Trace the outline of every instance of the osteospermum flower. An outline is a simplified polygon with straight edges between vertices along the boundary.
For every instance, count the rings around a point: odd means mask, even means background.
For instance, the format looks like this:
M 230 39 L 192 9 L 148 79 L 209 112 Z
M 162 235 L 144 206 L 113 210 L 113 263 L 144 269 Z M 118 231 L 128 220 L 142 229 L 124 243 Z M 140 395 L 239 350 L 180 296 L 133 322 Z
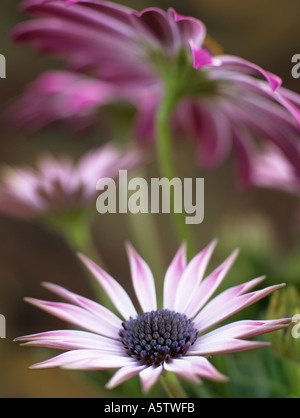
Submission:
M 282 287 L 282 284 L 251 292 L 248 292 L 264 279 L 261 277 L 223 291 L 212 298 L 234 262 L 237 252 L 233 252 L 224 262 L 204 279 L 204 274 L 215 245 L 215 240 L 186 264 L 185 245 L 181 246 L 167 270 L 164 281 L 163 307 L 158 307 L 154 281 L 150 268 L 129 244 L 128 251 L 133 286 L 141 311 L 137 311 L 123 287 L 111 276 L 84 255 L 79 256 L 111 300 L 120 315 L 115 314 L 99 304 L 69 291 L 57 285 L 45 283 L 47 288 L 70 303 L 51 302 L 29 298 L 26 300 L 34 305 L 85 330 L 58 330 L 20 337 L 16 340 L 31 346 L 55 348 L 67 351 L 50 359 L 31 366 L 36 369 L 58 367 L 69 369 L 94 370 L 119 369 L 107 384 L 107 388 L 113 388 L 134 376 L 139 375 L 144 392 L 148 392 L 156 382 L 164 371 L 169 371 L 194 383 L 200 383 L 200 378 L 222 381 L 227 380 L 225 376 L 218 372 L 206 357 L 220 353 L 231 353 L 266 346 L 265 342 L 245 340 L 245 339 L 285 327 L 290 323 L 290 319 L 265 320 L 243 320 L 230 323 L 210 330 L 222 321 Z
M 67 61 L 72 71 L 89 74 L 89 78 L 79 86 L 79 93 L 83 84 L 97 84 L 96 94 L 90 89 L 83 88 L 86 106 L 77 105 L 73 89 L 56 89 L 55 96 L 38 81 L 26 93 L 21 103 L 26 103 L 26 109 L 20 105 L 14 115 L 19 121 L 37 126 L 48 123 L 47 112 L 51 121 L 62 119 L 61 104 L 72 101 L 73 105 L 63 113 L 64 120 L 77 121 L 76 117 L 88 114 L 96 116 L 97 107 L 115 100 L 126 100 L 135 105 L 138 111 L 134 124 L 136 135 L 142 140 L 155 139 L 155 118 L 166 89 L 174 89 L 173 127 L 175 132 L 193 139 L 196 143 L 198 159 L 205 168 L 214 167 L 222 163 L 233 149 L 237 157 L 240 184 L 251 184 L 252 156 L 257 150 L 256 138 L 272 141 L 285 155 L 289 164 L 293 166 L 298 179 L 300 175 L 300 152 L 296 143 L 299 139 L 300 99 L 298 95 L 282 87 L 280 78 L 241 58 L 212 52 L 215 48 L 207 40 L 205 25 L 197 18 L 181 16 L 172 8 L 166 12 L 158 8 L 149 8 L 139 12 L 110 2 L 91 0 L 28 0 L 23 3 L 23 9 L 38 18 L 20 25 L 14 32 L 14 40 L 31 44 L 43 52 L 49 52 Z M 39 96 L 44 105 L 37 109 L 35 96 Z M 113 86 L 108 95 L 108 83 Z M 102 82 L 104 93 L 100 93 Z M 70 71 L 70 78 L 75 76 Z
M 0 211 L 14 217 L 28 219 L 50 213 L 58 213 L 85 207 L 92 203 L 99 193 L 96 189 L 96 184 L 98 180 L 104 177 L 117 178 L 120 169 L 130 170 L 137 167 L 142 161 L 141 151 L 133 149 L 122 152 L 113 145 L 109 144 L 87 152 L 76 163 L 68 156 L 56 158 L 47 153 L 37 159 L 37 169 L 5 166 L 0 181 Z

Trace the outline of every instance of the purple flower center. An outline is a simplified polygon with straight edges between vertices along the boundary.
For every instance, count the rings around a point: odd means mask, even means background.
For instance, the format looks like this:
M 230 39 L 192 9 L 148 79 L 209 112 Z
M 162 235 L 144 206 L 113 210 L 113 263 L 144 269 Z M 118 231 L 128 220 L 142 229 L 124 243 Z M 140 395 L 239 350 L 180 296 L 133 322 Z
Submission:
M 192 320 L 187 318 L 186 315 L 165 309 L 158 310 L 136 315 L 136 319 L 131 318 L 122 324 L 123 328 L 119 333 L 127 353 L 131 357 L 133 357 L 145 364 L 150 365 L 159 365 L 170 360 L 172 358 L 177 358 L 186 354 L 190 347 L 196 340 L 198 332 L 194 327 Z

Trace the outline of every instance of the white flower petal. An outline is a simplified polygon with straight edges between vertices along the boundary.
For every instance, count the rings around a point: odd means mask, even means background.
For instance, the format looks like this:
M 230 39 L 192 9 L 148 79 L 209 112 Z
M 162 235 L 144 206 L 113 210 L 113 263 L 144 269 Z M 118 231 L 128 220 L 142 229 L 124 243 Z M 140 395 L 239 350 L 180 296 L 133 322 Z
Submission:
M 25 300 L 34 305 L 50 313 L 51 314 L 71 323 L 77 326 L 96 333 L 102 335 L 112 338 L 116 339 L 118 338 L 118 334 L 112 326 L 104 321 L 99 320 L 99 318 L 91 313 L 79 307 L 70 304 L 57 302 L 50 302 L 36 299 L 32 298 L 26 298 Z
M 29 368 L 35 369 L 40 368 L 50 368 L 59 367 L 67 369 L 90 370 L 99 370 L 119 368 L 129 364 L 133 364 L 135 361 L 131 358 L 127 356 L 123 357 L 118 355 L 110 355 L 100 350 L 88 350 L 85 349 L 81 350 L 75 350 L 69 351 L 47 360 L 33 365 Z
M 214 304 L 216 309 L 213 315 L 208 313 L 212 309 L 207 304 L 208 310 L 203 309 L 196 317 L 194 321 L 195 328 L 197 328 L 199 332 L 203 332 L 209 328 L 220 322 L 230 316 L 251 305 L 261 299 L 267 296 L 271 293 L 286 285 L 284 284 L 277 285 L 271 286 L 261 290 L 243 295 L 238 296 L 228 301 L 223 305 L 218 305 Z
M 180 247 L 173 260 L 167 270 L 164 280 L 164 287 L 163 296 L 164 298 L 163 303 L 163 307 L 166 309 L 174 310 L 174 306 L 175 298 L 180 279 L 186 267 L 186 245 L 184 242 Z
M 56 331 L 52 331 L 24 336 L 15 339 L 15 341 L 24 342 L 23 345 L 53 348 L 68 350 L 81 349 L 97 349 L 113 353 L 124 354 L 124 348 L 121 342 L 96 334 L 90 332 L 75 330 L 60 330 Z
M 125 381 L 135 376 L 145 369 L 148 366 L 144 365 L 128 365 L 130 366 L 125 366 L 119 369 L 113 376 L 106 385 L 107 390 L 108 389 L 112 389 L 119 385 Z
M 219 266 L 206 278 L 201 282 L 199 286 L 195 291 L 190 302 L 185 311 L 185 313 L 188 317 L 192 317 L 196 315 L 199 311 L 206 303 L 217 289 L 227 274 L 235 260 L 238 254 L 238 250 L 236 250 Z
M 204 357 L 193 357 L 187 356 L 186 355 L 185 360 L 190 363 L 196 375 L 203 377 L 207 379 L 221 382 L 225 382 L 228 381 L 228 378 L 222 374 Z
M 164 363 L 164 369 L 177 375 L 191 382 L 196 384 L 200 384 L 201 380 L 195 373 L 191 363 L 186 361 L 184 356 L 183 358 L 179 359 L 172 359 L 171 361 L 167 362 Z
M 207 356 L 218 354 L 238 352 L 264 347 L 271 344 L 267 342 L 255 341 L 250 341 L 233 338 L 227 338 L 225 339 L 204 341 L 203 344 L 200 339 L 196 347 L 193 346 L 189 351 L 189 355 L 192 356 L 194 355 Z
M 130 265 L 132 281 L 135 292 L 138 300 L 143 312 L 149 312 L 157 309 L 157 304 L 155 287 L 154 280 L 152 273 L 149 267 L 145 261 L 140 257 L 132 246 L 127 242 L 127 249 Z
M 96 264 L 87 257 L 79 253 L 79 256 L 83 262 L 90 271 L 107 294 L 110 298 L 112 302 L 123 317 L 127 320 L 131 317 L 136 317 L 137 313 L 131 300 L 126 292 L 120 284 L 113 278 Z
M 117 332 L 121 327 L 122 322 L 120 318 L 118 318 L 115 314 L 105 307 L 96 302 L 86 298 L 82 296 L 69 291 L 60 286 L 50 283 L 45 283 L 44 281 L 43 286 L 49 290 L 69 301 L 81 307 L 98 316 L 101 321 L 108 322 Z
M 145 394 L 148 393 L 153 386 L 158 380 L 161 374 L 163 369 L 163 365 L 157 366 L 153 366 L 153 365 L 148 367 L 139 373 L 140 379 L 142 386 L 143 391 Z
M 203 277 L 207 266 L 217 241 L 213 240 L 210 244 L 194 257 L 189 263 L 184 271 L 182 275 L 177 289 L 174 306 L 174 310 L 178 312 L 184 313 L 186 308 L 187 308 L 196 288 L 199 284 Z

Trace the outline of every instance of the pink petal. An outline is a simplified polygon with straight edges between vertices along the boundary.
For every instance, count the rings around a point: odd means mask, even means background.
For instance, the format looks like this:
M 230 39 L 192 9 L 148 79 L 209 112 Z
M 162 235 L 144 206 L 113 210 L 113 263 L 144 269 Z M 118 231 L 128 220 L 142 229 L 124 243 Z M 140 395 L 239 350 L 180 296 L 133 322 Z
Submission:
M 58 331 L 51 331 L 42 333 L 34 334 L 16 338 L 14 341 L 25 342 L 22 345 L 53 348 L 64 350 L 85 349 L 96 349 L 110 353 L 122 355 L 124 354 L 124 348 L 121 342 L 92 333 L 83 331 L 73 330 L 62 330 Z
M 198 338 L 195 344 L 196 347 L 198 341 L 201 342 L 215 340 L 220 338 L 221 339 L 230 337 L 231 338 L 249 338 L 270 332 L 274 330 L 280 329 L 288 326 L 291 322 L 291 318 L 282 318 L 284 319 L 270 320 L 242 320 L 231 323 L 218 328 Z
M 158 380 L 161 374 L 163 369 L 162 365 L 158 366 L 154 366 L 152 365 L 143 370 L 139 373 L 140 379 L 142 385 L 142 389 L 145 394 L 149 392 L 153 386 Z
M 224 305 L 221 305 L 214 303 L 214 299 L 210 302 L 212 305 L 208 304 L 196 317 L 194 320 L 195 327 L 197 328 L 199 332 L 203 332 L 209 328 L 225 319 L 230 316 L 251 305 L 261 299 L 267 296 L 271 293 L 286 285 L 285 284 L 281 284 L 268 287 L 264 289 L 243 295 L 238 296 L 232 299 L 227 301 Z M 209 314 L 213 304 L 215 308 L 213 315 Z M 219 298 L 218 302 L 221 300 L 218 296 L 216 297 Z
M 98 282 L 110 298 L 112 302 L 123 317 L 127 320 L 131 317 L 136 317 L 137 313 L 131 300 L 128 295 L 120 284 L 113 278 L 96 264 L 87 257 L 79 253 L 80 258 L 87 267 Z
M 207 356 L 218 354 L 239 352 L 258 348 L 263 347 L 270 345 L 270 344 L 266 342 L 256 341 L 250 341 L 232 338 L 228 338 L 228 339 L 204 342 L 203 341 L 203 345 L 200 340 L 196 348 L 192 347 L 189 351 L 190 356 L 196 355 Z
M 172 359 L 171 361 L 167 362 L 164 363 L 164 369 L 170 372 L 174 373 L 180 377 L 185 379 L 191 382 L 196 384 L 200 384 L 201 382 L 190 362 L 186 361 L 186 357 L 184 357 L 180 359 Z
M 192 41 L 189 41 L 192 53 L 193 59 L 193 67 L 196 69 L 206 66 L 216 65 L 215 64 L 215 60 L 214 62 L 213 58 L 209 52 L 203 48 L 200 48 L 195 45 Z
M 130 366 L 125 366 L 119 369 L 113 376 L 106 385 L 105 385 L 107 389 L 112 389 L 119 385 L 125 381 L 135 376 L 145 369 L 148 366 L 144 365 L 128 365 Z
M 235 250 L 232 254 L 203 281 L 200 283 L 199 287 L 195 291 L 192 299 L 186 309 L 185 314 L 189 317 L 193 317 L 207 302 L 220 285 L 230 269 L 236 258 L 238 254 L 238 250 Z
M 130 263 L 131 274 L 133 285 L 136 295 L 141 307 L 144 312 L 149 312 L 157 309 L 156 293 L 154 279 L 151 271 L 149 267 L 145 261 L 139 256 L 132 246 L 128 242 L 127 246 L 127 250 Z
M 166 12 L 158 8 L 153 7 L 142 10 L 141 12 L 132 12 L 131 16 L 133 25 L 136 27 L 138 33 L 140 33 L 149 41 L 153 43 L 161 46 L 166 49 L 172 48 L 174 42 L 173 37 L 172 31 L 170 25 L 168 21 Z
M 103 320 L 103 321 L 98 319 L 100 318 L 82 308 L 65 303 L 51 302 L 36 299 L 32 298 L 26 298 L 25 300 L 34 305 L 46 311 L 51 314 L 71 323 L 75 325 L 96 333 L 112 338 L 116 339 L 118 338 L 118 334 L 114 328 Z
M 178 286 L 182 275 L 186 267 L 186 245 L 184 242 L 180 247 L 173 260 L 167 270 L 164 280 L 164 287 L 163 296 L 164 294 L 163 307 L 166 309 L 174 310 L 174 306 L 175 298 Z
M 203 44 L 206 34 L 206 28 L 203 22 L 193 17 L 185 16 L 179 14 L 172 8 L 168 8 L 168 14 L 173 17 L 176 23 L 178 29 L 180 33 L 182 39 L 187 46 L 191 41 L 195 46 L 199 47 Z
M 269 83 L 273 91 L 277 89 L 281 84 L 281 80 L 279 77 L 264 70 L 260 67 L 248 61 L 238 57 L 227 55 L 221 55 L 217 57 L 220 60 L 222 67 L 226 69 L 227 66 L 231 66 L 240 70 L 244 69 L 247 71 L 256 72 L 262 75 Z
M 199 164 L 205 168 L 210 169 L 222 163 L 227 156 L 231 148 L 232 140 L 232 132 L 229 119 L 223 110 L 215 106 L 215 103 L 211 103 L 203 105 L 197 102 L 195 108 L 194 122 L 195 128 L 195 132 L 198 148 L 197 152 L 198 154 L 197 158 L 199 162 Z
M 136 362 L 129 357 L 124 357 L 113 355 L 109 355 L 105 353 L 100 350 L 73 350 L 64 353 L 45 361 L 35 364 L 30 367 L 31 369 L 44 368 L 51 368 L 60 367 L 66 369 L 91 370 L 99 370 L 119 368 L 129 364 Z
M 113 327 L 117 334 L 120 329 L 122 322 L 120 318 L 119 318 L 107 308 L 97 303 L 82 296 L 69 291 L 60 286 L 49 283 L 43 283 L 43 286 L 49 290 L 62 297 L 70 302 L 75 304 L 98 316 L 100 320 L 106 322 Z
M 174 306 L 174 310 L 184 313 L 187 308 L 196 288 L 199 284 L 203 277 L 211 256 L 215 247 L 217 241 L 213 240 L 210 244 L 199 253 L 190 261 L 182 275 L 177 289 L 176 294 Z
M 190 363 L 193 369 L 195 374 L 201 377 L 203 377 L 210 380 L 221 382 L 227 382 L 228 378 L 219 372 L 206 358 L 202 357 L 193 357 L 187 356 L 186 355 L 185 360 Z

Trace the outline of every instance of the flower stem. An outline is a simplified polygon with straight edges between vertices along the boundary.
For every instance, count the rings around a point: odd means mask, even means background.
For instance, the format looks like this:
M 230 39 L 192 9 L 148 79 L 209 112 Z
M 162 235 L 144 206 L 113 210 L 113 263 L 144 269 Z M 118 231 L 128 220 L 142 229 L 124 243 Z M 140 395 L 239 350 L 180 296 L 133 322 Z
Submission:
M 173 90 L 171 85 L 166 91 L 165 96 L 161 103 L 160 107 L 157 114 L 156 124 L 157 142 L 157 149 L 159 165 L 162 176 L 167 178 L 170 181 L 176 177 L 176 171 L 174 165 L 173 146 L 170 125 L 170 118 L 176 104 L 176 90 L 173 94 L 174 88 Z M 193 253 L 194 245 L 191 233 L 186 224 L 183 212 L 176 211 L 176 207 L 179 207 L 180 202 L 176 201 L 176 197 L 174 191 L 174 187 L 170 186 L 170 197 L 173 204 L 173 220 L 175 231 L 179 240 L 183 240 L 187 242 L 188 246 L 188 250 L 190 254 Z
M 160 380 L 162 384 L 162 385 L 170 398 L 185 398 L 187 397 L 177 377 L 174 373 L 166 372 L 165 374 L 161 376 Z
M 52 215 L 42 220 L 43 225 L 62 236 L 70 249 L 76 253 L 80 252 L 89 257 L 100 266 L 105 269 L 105 265 L 99 253 L 95 247 L 92 237 L 91 230 L 92 218 L 89 213 L 85 213 L 80 211 L 76 211 L 66 214 Z M 89 275 L 92 288 L 96 293 L 100 301 L 104 301 L 107 307 L 107 295 L 97 283 L 95 279 Z

